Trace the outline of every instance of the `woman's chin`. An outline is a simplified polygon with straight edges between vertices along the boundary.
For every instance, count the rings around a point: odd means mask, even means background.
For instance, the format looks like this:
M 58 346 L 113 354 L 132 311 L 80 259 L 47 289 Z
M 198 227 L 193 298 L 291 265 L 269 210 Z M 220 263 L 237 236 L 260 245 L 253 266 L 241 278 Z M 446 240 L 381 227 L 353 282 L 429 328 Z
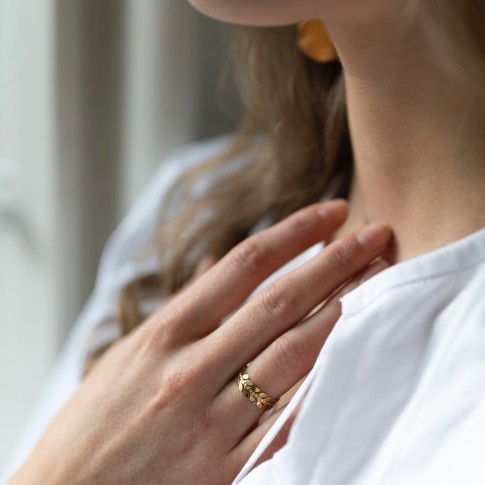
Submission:
M 302 18 L 302 13 L 301 9 L 289 8 L 275 8 L 275 0 L 187 0 L 191 5 L 201 13 L 207 16 L 220 21 L 233 24 L 240 25 L 260 27 L 275 27 L 279 26 L 292 25 L 302 20 L 307 20 L 307 18 Z

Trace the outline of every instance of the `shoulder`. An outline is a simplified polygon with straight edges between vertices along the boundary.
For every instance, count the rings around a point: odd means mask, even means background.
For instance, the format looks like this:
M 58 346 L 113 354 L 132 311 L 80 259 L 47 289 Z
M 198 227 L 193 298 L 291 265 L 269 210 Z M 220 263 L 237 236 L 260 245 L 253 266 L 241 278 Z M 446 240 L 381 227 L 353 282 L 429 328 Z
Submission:
M 197 167 L 226 150 L 234 142 L 234 135 L 226 135 L 189 144 L 179 148 L 163 159 L 156 171 L 119 225 L 108 240 L 103 251 L 98 271 L 97 283 L 103 285 L 110 284 L 107 279 L 111 280 L 114 273 L 124 273 L 123 280 L 128 280 L 145 273 L 150 273 L 156 263 L 153 258 L 145 257 L 155 237 L 159 222 L 159 213 L 167 194 L 179 178 L 190 169 Z M 206 184 L 218 174 L 210 172 L 201 185 Z M 238 160 L 231 161 L 230 165 L 238 164 Z
M 101 323 L 112 321 L 117 312 L 118 297 L 122 288 L 132 281 L 158 272 L 160 264 L 157 236 L 160 223 L 159 216 L 167 194 L 179 177 L 189 170 L 220 154 L 230 147 L 235 139 L 235 135 L 226 135 L 189 144 L 177 149 L 162 160 L 157 170 L 105 245 L 99 263 L 95 286 L 90 300 L 76 326 L 84 328 L 90 337 L 84 348 L 86 352 L 104 345 L 105 341 L 111 341 L 118 328 L 105 330 Z M 93 338 L 98 329 L 103 336 L 106 330 L 106 337 Z M 207 178 L 211 179 L 217 175 L 209 171 Z M 228 165 L 233 165 L 233 160 L 229 160 Z

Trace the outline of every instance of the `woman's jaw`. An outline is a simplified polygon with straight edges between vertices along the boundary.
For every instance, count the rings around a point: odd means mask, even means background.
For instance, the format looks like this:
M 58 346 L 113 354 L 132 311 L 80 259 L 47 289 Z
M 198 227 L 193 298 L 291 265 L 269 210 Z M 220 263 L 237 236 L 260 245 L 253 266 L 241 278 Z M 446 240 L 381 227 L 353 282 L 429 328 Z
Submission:
M 290 25 L 305 20 L 321 18 L 322 20 L 331 19 L 340 19 L 344 21 L 363 21 L 398 9 L 403 0 L 389 2 L 389 0 L 188 0 L 195 8 L 205 15 L 224 22 L 241 25 L 268 27 Z
M 415 257 L 461 238 L 485 225 L 485 175 L 483 129 L 485 118 L 483 98 L 478 99 L 467 87 L 443 69 L 425 33 L 421 17 L 413 9 L 419 2 L 402 0 L 189 0 L 195 7 L 207 15 L 232 23 L 260 26 L 275 26 L 295 23 L 312 18 L 320 18 L 324 21 L 337 49 L 343 68 L 346 89 L 347 107 L 355 165 L 350 202 L 349 224 L 342 229 L 351 231 L 353 226 L 380 220 L 387 222 L 394 229 L 395 241 L 391 262 L 398 262 Z

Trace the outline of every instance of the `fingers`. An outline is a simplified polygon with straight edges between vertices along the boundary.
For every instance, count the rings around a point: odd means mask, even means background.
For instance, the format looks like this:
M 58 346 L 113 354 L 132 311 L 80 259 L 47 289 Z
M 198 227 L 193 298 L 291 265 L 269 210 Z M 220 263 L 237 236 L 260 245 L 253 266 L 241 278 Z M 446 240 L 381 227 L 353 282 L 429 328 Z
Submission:
M 298 211 L 269 228 L 250 237 L 235 247 L 223 258 L 190 285 L 190 291 L 182 291 L 171 300 L 170 308 L 177 316 L 177 329 L 183 338 L 198 338 L 208 333 L 218 326 L 223 318 L 235 310 L 254 290 L 263 281 L 280 267 L 303 251 L 333 234 L 343 223 L 347 215 L 347 204 L 340 199 L 322 204 L 314 204 Z
M 385 260 L 379 260 L 360 273 L 331 297 L 321 309 L 307 318 L 299 325 L 291 329 L 276 340 L 258 356 L 251 363 L 246 371 L 256 386 L 272 397 L 278 398 L 284 395 L 308 374 L 315 362 L 327 338 L 341 314 L 341 306 L 340 299 L 346 294 L 378 273 L 390 266 Z M 242 435 L 254 426 L 255 421 L 259 419 L 264 412 L 255 406 L 243 395 L 234 382 L 229 382 L 216 400 L 214 406 L 215 411 L 223 413 L 225 409 L 232 409 L 231 413 L 238 416 L 237 422 L 232 423 L 235 435 Z
M 285 406 L 272 415 L 255 429 L 236 446 L 231 453 L 236 459 L 243 460 L 243 465 L 248 459 L 270 429 L 275 423 L 282 413 L 286 406 Z M 287 443 L 290 432 L 301 405 L 299 405 L 286 420 L 277 434 L 254 465 L 255 467 L 269 459 Z
M 364 268 L 385 250 L 391 240 L 391 232 L 388 226 L 382 223 L 375 223 L 361 231 L 334 242 L 305 264 L 271 284 L 234 314 L 228 321 L 207 338 L 208 353 L 212 353 L 211 365 L 218 370 L 221 387 L 246 363 L 252 360 L 277 338 L 299 322 L 314 308 L 329 296 L 351 277 Z
M 254 466 L 257 466 L 270 458 L 286 444 L 292 427 L 301 406 L 298 407 L 288 418 L 276 436 L 260 457 Z M 270 422 L 265 422 L 255 430 L 249 438 L 249 443 L 259 438 L 259 440 L 266 434 L 273 425 L 279 416 L 271 416 L 269 419 Z M 256 443 L 261 442 L 256 440 Z
M 228 462 L 237 470 L 236 475 L 244 467 L 251 456 L 264 437 L 275 423 L 285 409 L 285 406 L 272 414 L 269 418 L 236 443 L 230 452 L 227 457 Z M 291 427 L 297 414 L 297 409 L 287 420 L 278 434 L 254 465 L 254 467 L 267 460 L 277 451 L 286 444 Z
M 193 278 L 194 280 L 196 279 L 203 274 L 209 269 L 217 262 L 217 258 L 216 258 L 212 256 L 205 256 L 199 263 L 196 268 L 194 272 Z
M 210 255 L 203 257 L 196 267 L 193 275 L 191 280 L 190 280 L 185 284 L 184 289 L 192 286 L 196 279 L 197 279 L 215 264 L 218 260 L 214 257 Z M 175 298 L 176 294 L 174 294 L 165 299 L 165 307 L 171 301 Z

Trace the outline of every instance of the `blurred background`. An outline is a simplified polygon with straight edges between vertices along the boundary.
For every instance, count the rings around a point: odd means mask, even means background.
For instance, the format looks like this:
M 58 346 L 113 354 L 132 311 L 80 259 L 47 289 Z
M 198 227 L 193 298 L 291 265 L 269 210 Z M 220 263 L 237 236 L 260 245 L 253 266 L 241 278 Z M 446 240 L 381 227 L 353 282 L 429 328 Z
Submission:
M 236 123 L 238 109 L 231 88 L 220 81 L 227 59 L 228 27 L 203 17 L 182 0 L 0 0 L 0 471 L 21 430 L 55 357 L 93 287 L 98 260 L 104 243 L 164 157 L 175 148 L 194 140 L 232 131 Z

